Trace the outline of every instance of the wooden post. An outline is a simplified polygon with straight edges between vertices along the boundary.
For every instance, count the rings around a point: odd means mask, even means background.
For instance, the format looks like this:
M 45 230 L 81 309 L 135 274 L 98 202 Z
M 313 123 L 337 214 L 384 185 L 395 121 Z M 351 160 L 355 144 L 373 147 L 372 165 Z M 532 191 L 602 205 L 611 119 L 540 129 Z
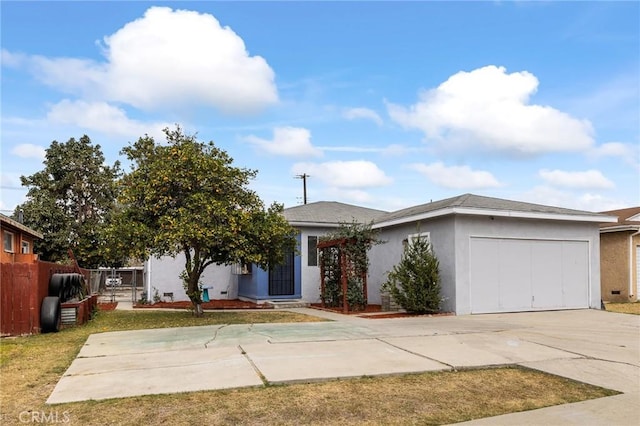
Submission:
M 340 253 L 341 277 L 342 290 L 343 296 L 343 313 L 348 313 L 349 309 L 347 300 L 348 282 L 347 276 L 348 276 L 347 270 L 346 257 L 345 253 L 343 248 L 341 246 Z
M 321 261 L 320 266 L 320 270 L 321 278 L 320 276 L 321 282 L 321 304 L 322 308 L 325 308 L 325 267 L 324 262 Z M 320 255 L 321 259 L 324 257 Z M 325 249 L 320 249 L 323 250 Z

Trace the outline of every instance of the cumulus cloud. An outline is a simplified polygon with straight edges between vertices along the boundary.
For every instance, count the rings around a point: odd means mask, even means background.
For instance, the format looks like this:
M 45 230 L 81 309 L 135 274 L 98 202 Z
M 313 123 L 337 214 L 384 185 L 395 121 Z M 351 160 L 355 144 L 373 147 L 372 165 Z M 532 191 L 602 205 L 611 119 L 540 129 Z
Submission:
M 370 109 L 366 108 L 350 108 L 343 111 L 343 117 L 350 120 L 361 119 L 365 119 L 370 120 L 380 126 L 384 123 L 378 113 Z
M 389 115 L 394 121 L 407 128 L 414 128 L 423 132 L 428 140 L 433 140 L 446 147 L 459 149 L 473 147 L 485 150 L 529 155 L 549 152 L 586 150 L 593 146 L 593 128 L 589 121 L 576 119 L 568 114 L 548 106 L 530 104 L 529 99 L 537 90 L 539 82 L 533 74 L 525 71 L 508 74 L 505 68 L 491 65 L 468 72 L 458 72 L 436 88 L 421 92 L 417 103 L 408 107 L 387 103 Z
M 57 124 L 62 124 L 73 125 L 88 129 L 99 131 L 104 133 L 132 137 L 139 137 L 147 134 L 156 137 L 164 134 L 160 131 L 166 127 L 172 127 L 171 123 L 145 123 L 130 119 L 124 110 L 102 102 L 71 101 L 66 99 L 54 105 L 47 114 L 47 119 L 51 122 Z
M 319 157 L 323 155 L 322 151 L 311 144 L 311 135 L 310 131 L 304 128 L 288 127 L 280 127 L 273 130 L 273 140 L 267 140 L 259 138 L 253 135 L 243 138 L 248 142 L 254 145 L 260 149 L 271 154 L 298 157 Z
M 359 160 L 357 161 L 335 161 L 320 163 L 296 163 L 293 167 L 293 173 L 298 174 L 305 173 L 323 182 L 332 188 L 353 189 L 376 187 L 389 185 L 392 181 L 376 164 L 369 161 Z
M 444 188 L 457 189 L 481 189 L 492 188 L 501 186 L 500 182 L 489 172 L 474 170 L 467 166 L 447 166 L 440 162 L 429 164 L 410 164 L 410 168 L 421 173 L 434 183 Z
M 547 186 L 537 186 L 513 198 L 527 202 L 569 208 L 594 212 L 598 212 L 618 209 L 626 207 L 632 204 L 627 200 L 622 200 L 609 197 L 598 194 L 587 193 L 576 193 Z
M 615 186 L 613 182 L 608 179 L 598 170 L 590 170 L 577 172 L 573 172 L 558 170 L 548 170 L 544 169 L 539 171 L 539 176 L 551 186 L 564 188 L 587 189 L 609 189 Z
M 222 27 L 214 16 L 185 10 L 173 10 L 167 7 L 150 7 L 141 18 L 129 23 L 103 40 L 104 62 L 72 58 L 48 58 L 40 56 L 25 57 L 6 51 L 1 52 L 3 58 L 8 57 L 12 66 L 26 65 L 41 81 L 57 89 L 95 99 L 121 102 L 146 110 L 166 109 L 186 105 L 208 105 L 229 113 L 252 113 L 278 101 L 274 72 L 263 57 L 249 55 L 242 39 L 230 27 Z
M 24 158 L 33 158 L 41 160 L 45 158 L 46 151 L 44 147 L 37 145 L 27 143 L 23 144 L 19 144 L 13 147 L 11 153 L 19 157 Z
M 620 142 L 609 142 L 602 144 L 595 147 L 590 151 L 588 153 L 590 157 L 598 159 L 607 157 L 612 158 L 617 158 L 622 159 L 625 163 L 629 164 L 635 168 L 640 170 L 640 150 L 638 146 Z

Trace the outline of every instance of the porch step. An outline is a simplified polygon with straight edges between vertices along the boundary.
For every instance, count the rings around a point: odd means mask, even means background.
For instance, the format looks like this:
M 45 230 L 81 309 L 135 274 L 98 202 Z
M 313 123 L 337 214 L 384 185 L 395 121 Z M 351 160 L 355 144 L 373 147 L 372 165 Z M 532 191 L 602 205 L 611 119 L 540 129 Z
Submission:
M 310 303 L 302 300 L 296 299 L 298 300 L 274 300 L 266 301 L 264 305 L 271 306 L 275 309 L 296 308 L 309 307 Z

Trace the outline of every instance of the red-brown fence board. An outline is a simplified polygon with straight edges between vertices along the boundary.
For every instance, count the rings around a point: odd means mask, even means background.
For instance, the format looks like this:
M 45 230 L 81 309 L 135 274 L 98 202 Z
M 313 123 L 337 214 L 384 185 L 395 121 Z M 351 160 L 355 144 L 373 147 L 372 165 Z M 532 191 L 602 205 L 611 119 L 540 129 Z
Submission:
M 40 261 L 32 263 L 0 263 L 0 334 L 5 335 L 20 335 L 36 333 L 40 332 L 40 309 L 42 301 L 48 294 L 48 288 L 50 277 L 55 273 L 71 273 L 76 272 L 75 267 Z M 80 270 L 88 282 L 89 276 L 89 270 Z

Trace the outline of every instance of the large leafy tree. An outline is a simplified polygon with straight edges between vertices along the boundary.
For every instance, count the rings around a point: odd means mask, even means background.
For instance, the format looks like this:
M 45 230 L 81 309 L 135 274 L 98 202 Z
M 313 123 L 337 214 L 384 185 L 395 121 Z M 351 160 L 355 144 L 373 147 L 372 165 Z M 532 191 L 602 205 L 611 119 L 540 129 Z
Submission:
M 120 173 L 120 162 L 115 162 L 112 166 L 106 165 L 100 145 L 93 145 L 89 137 L 85 135 L 77 140 L 73 138 L 63 143 L 54 140 L 46 151 L 43 170 L 29 176 L 21 176 L 22 185 L 28 187 L 27 201 L 17 207 L 14 216 L 22 212 L 24 224 L 43 233 L 44 239 L 35 243 L 35 252 L 39 253 L 42 259 L 52 261 L 64 261 L 68 259 L 68 250 L 72 249 L 75 257 L 82 267 L 92 268 L 111 263 L 103 256 L 101 236 L 108 216 L 113 208 L 116 197 L 116 181 Z
M 122 150 L 132 164 L 132 170 L 121 179 L 121 208 L 114 217 L 112 233 L 121 244 L 121 250 L 127 250 L 136 257 L 186 255 L 185 268 L 182 277 L 186 292 L 193 304 L 195 315 L 202 316 L 200 278 L 205 268 L 213 264 L 232 264 L 238 261 L 255 263 L 264 268 L 283 262 L 285 252 L 295 247 L 295 232 L 282 215 L 282 205 L 274 204 L 266 209 L 258 195 L 247 187 L 257 171 L 232 166 L 233 159 L 224 151 L 216 147 L 213 142 L 199 142 L 195 135 L 187 135 L 178 127 L 174 130 L 164 129 L 167 144 L 157 144 L 152 137 L 146 136 Z

